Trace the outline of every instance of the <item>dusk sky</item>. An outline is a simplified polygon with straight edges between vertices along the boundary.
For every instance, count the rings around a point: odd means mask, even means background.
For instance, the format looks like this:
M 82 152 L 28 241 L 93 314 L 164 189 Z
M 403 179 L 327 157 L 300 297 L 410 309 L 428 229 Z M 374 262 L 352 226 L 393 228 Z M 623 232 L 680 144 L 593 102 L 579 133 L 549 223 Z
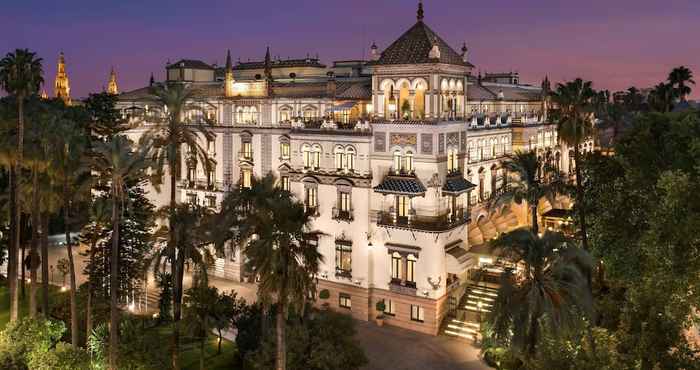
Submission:
M 44 58 L 45 78 L 51 95 L 58 53 L 65 51 L 73 98 L 101 90 L 106 84 L 110 67 L 115 66 L 121 91 L 145 86 L 152 71 L 158 80 L 163 79 L 165 62 L 187 57 L 223 64 L 227 48 L 235 60 L 261 59 L 268 44 L 273 55 L 285 58 L 319 54 L 322 61 L 330 65 L 333 60 L 363 58 L 373 40 L 382 50 L 415 22 L 416 0 L 344 0 L 191 1 L 120 0 L 111 2 L 90 0 L 4 0 L 0 14 L 0 54 L 19 48 L 30 48 Z M 594 80 L 594 87 L 618 90 L 634 85 L 640 87 L 652 86 L 665 78 L 672 67 L 685 65 L 692 69 L 700 83 L 700 7 L 698 0 L 592 0 L 582 1 L 554 0 L 491 0 L 487 1 L 427 0 L 425 4 L 426 23 L 457 50 L 465 40 L 470 50 L 470 60 L 481 71 L 519 71 L 523 82 L 537 84 L 547 74 L 553 82 L 579 77 Z M 700 98 L 700 86 L 696 86 L 693 97 Z

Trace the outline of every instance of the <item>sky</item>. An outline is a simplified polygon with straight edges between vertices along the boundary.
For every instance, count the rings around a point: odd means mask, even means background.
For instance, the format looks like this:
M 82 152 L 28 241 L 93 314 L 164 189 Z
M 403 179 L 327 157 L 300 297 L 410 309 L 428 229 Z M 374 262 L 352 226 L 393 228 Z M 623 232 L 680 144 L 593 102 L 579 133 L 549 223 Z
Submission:
M 76 0 L 3 0 L 0 6 L 0 54 L 19 48 L 29 48 L 43 58 L 47 92 L 52 93 L 57 60 L 60 50 L 65 52 L 73 97 L 83 97 L 106 86 L 110 68 L 115 67 L 120 91 L 145 87 L 152 72 L 158 81 L 164 78 L 164 65 L 182 58 L 200 59 L 209 63 L 224 64 L 226 52 L 230 48 L 234 60 L 262 59 L 269 44 L 273 56 L 292 57 L 318 56 L 329 66 L 333 60 L 358 59 L 368 55 L 373 40 L 382 50 L 416 22 L 417 0 L 268 0 L 264 1 L 218 0 L 197 1 L 124 0 L 114 1 Z M 696 0 L 494 0 L 424 0 L 425 22 L 458 51 L 464 41 L 469 48 L 470 61 L 482 72 L 519 71 L 523 83 L 539 84 L 545 75 L 557 82 L 579 77 L 593 81 L 595 88 L 616 91 L 630 86 L 647 87 L 664 80 L 672 67 L 684 65 L 694 70 L 699 84 L 690 98 L 700 99 L 700 3 Z

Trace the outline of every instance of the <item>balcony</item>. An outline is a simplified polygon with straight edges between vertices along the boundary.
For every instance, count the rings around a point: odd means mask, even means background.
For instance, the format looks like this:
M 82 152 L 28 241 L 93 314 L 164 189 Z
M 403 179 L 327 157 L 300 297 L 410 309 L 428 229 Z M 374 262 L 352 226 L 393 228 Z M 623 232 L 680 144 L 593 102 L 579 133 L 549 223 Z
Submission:
M 388 285 L 390 291 L 401 294 L 407 295 L 411 295 L 415 296 L 417 292 L 416 282 L 410 281 L 405 281 L 400 279 L 392 278 Z
M 318 206 L 309 206 L 305 205 L 305 211 L 311 215 L 313 217 L 317 217 L 320 215 Z
M 216 191 L 223 190 L 224 186 L 223 182 L 218 181 L 216 182 L 208 182 L 205 180 L 194 180 L 184 179 L 180 181 L 179 186 L 182 188 L 196 190 Z
M 417 230 L 428 232 L 444 232 L 465 224 L 470 221 L 469 213 L 467 208 L 461 208 L 451 212 L 436 216 L 431 216 L 417 215 L 414 210 L 410 210 L 407 216 L 398 216 L 393 207 L 388 211 L 380 211 L 378 215 L 377 222 L 378 226 Z
M 339 221 L 343 221 L 352 222 L 354 219 L 353 214 L 353 210 L 351 209 L 347 210 L 343 210 L 337 207 L 333 207 L 332 212 L 332 219 Z

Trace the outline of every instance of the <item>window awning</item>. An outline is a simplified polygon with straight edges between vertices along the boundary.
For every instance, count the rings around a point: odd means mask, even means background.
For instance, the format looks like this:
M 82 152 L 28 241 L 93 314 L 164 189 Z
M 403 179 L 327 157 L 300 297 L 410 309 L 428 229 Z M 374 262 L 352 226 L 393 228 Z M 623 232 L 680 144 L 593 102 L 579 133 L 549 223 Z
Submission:
M 464 193 L 476 187 L 476 185 L 463 178 L 461 174 L 455 176 L 451 176 L 447 177 L 442 189 L 443 194 L 448 195 L 459 195 Z
M 543 219 L 544 218 L 557 219 L 564 219 L 571 218 L 571 212 L 572 211 L 564 209 L 554 208 L 542 214 Z
M 413 254 L 417 256 L 421 250 L 421 248 L 417 246 L 400 244 L 394 243 L 385 243 L 385 247 L 387 248 L 387 252 L 390 254 L 397 252 L 400 254 Z
M 385 177 L 383 181 L 373 189 L 375 192 L 385 194 L 392 194 L 412 196 L 423 196 L 426 191 L 425 187 L 417 177 L 409 176 L 396 176 L 390 175 Z
M 339 104 L 329 108 L 327 111 L 330 112 L 339 112 L 347 110 L 350 110 L 355 107 L 357 103 L 355 102 L 345 102 L 340 104 Z
M 469 254 L 462 240 L 457 240 L 457 241 L 450 243 L 445 246 L 446 258 L 446 271 L 453 274 L 461 274 L 469 267 L 476 264 L 476 260 L 473 256 Z

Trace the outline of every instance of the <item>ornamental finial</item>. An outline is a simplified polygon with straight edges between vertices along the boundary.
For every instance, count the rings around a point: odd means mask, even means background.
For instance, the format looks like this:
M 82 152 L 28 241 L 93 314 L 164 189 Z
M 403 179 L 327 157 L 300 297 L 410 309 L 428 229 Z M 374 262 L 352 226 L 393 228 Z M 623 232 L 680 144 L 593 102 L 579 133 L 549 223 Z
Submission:
M 423 5 L 422 1 L 419 1 L 417 13 L 417 19 L 420 23 L 423 20 L 424 16 L 424 12 Z

